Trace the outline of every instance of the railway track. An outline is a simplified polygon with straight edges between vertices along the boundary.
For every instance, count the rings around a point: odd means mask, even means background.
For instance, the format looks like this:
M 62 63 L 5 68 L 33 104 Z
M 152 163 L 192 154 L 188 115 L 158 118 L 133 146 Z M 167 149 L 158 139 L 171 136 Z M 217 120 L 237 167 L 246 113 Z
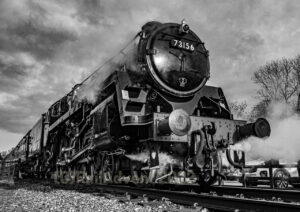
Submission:
M 247 198 L 252 198 L 269 200 L 276 201 L 281 201 L 293 203 L 300 203 L 300 190 L 285 190 L 275 189 L 251 187 L 231 186 L 212 186 L 206 189 L 201 188 L 197 185 L 177 185 L 163 184 L 154 186 L 158 189 L 170 189 L 178 191 L 189 191 L 199 193 L 208 193 L 218 195 L 234 195 Z
M 112 195 L 116 195 L 116 199 L 121 196 L 129 196 L 133 199 L 129 201 L 137 201 L 146 197 L 148 200 L 156 200 L 167 199 L 171 202 L 182 205 L 191 206 L 199 205 L 199 206 L 217 211 L 278 211 L 300 211 L 300 191 L 296 190 L 276 190 L 261 188 L 248 188 L 233 186 L 225 186 L 221 187 L 217 186 L 212 186 L 209 190 L 200 188 L 199 186 L 193 185 L 179 185 L 161 184 L 146 188 L 144 187 L 134 187 L 126 185 L 95 185 L 77 184 L 73 185 L 69 184 L 60 184 L 50 183 L 47 180 L 46 184 L 54 188 L 65 189 L 78 190 L 81 192 L 90 192 L 98 194 L 111 193 Z M 35 182 L 44 183 L 41 181 L 35 181 Z
M 300 191 L 298 190 L 282 190 L 276 189 L 260 188 L 256 188 L 236 187 L 232 186 L 220 187 L 216 186 L 211 188 L 213 192 L 215 192 L 221 195 L 228 195 L 234 193 L 238 194 L 243 195 L 248 198 L 262 198 L 271 200 L 275 200 L 294 203 L 300 203 Z
M 214 192 L 206 193 L 199 193 L 191 192 L 160 189 L 160 190 L 153 188 L 140 188 L 127 186 L 113 185 L 97 185 L 97 188 L 101 190 L 101 191 L 119 193 L 128 193 L 134 196 L 146 196 L 150 199 L 157 199 L 166 198 L 173 202 L 178 204 L 189 205 L 193 205 L 197 204 L 203 207 L 210 209 L 221 211 L 286 211 L 300 211 L 300 204 L 293 202 L 285 202 L 282 200 L 276 199 L 272 200 L 257 198 L 247 198 L 246 190 L 244 190 L 245 195 L 236 195 L 236 193 L 232 193 L 231 195 L 225 194 L 225 190 L 230 191 L 229 188 L 222 189 L 223 193 L 221 196 L 220 188 L 219 193 Z M 257 193 L 262 192 L 263 191 L 257 188 Z M 299 196 L 300 192 L 297 192 Z

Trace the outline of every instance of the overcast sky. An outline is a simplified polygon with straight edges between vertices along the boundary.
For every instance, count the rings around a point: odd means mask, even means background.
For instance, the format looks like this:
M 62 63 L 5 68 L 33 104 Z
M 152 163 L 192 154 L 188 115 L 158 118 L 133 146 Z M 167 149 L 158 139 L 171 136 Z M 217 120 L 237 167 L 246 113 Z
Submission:
M 211 78 L 208 84 L 222 87 L 229 101 L 247 101 L 251 106 L 258 101 L 255 97 L 257 87 L 250 81 L 253 72 L 270 60 L 279 59 L 283 57 L 292 58 L 300 53 L 300 1 L 296 0 L 250 0 L 246 1 L 238 0 L 233 1 L 217 0 L 164 0 L 160 1 L 138 0 L 83 0 L 79 1 L 53 0 L 0 0 L 0 151 L 6 150 L 16 145 L 24 133 L 30 129 L 42 113 L 56 100 L 61 97 L 86 76 L 96 67 L 112 56 L 136 34 L 145 22 L 154 20 L 162 22 L 180 22 L 184 17 L 190 26 L 205 43 L 207 48 L 210 52 L 211 72 Z

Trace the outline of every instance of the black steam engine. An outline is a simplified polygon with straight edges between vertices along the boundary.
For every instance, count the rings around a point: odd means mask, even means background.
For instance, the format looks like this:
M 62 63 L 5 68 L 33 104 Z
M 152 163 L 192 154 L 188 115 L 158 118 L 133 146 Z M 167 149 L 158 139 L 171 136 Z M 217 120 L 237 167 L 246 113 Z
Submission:
M 215 182 L 218 176 L 222 176 L 222 155 L 230 146 L 249 136 L 265 137 L 270 135 L 270 127 L 266 119 L 259 119 L 254 123 L 246 124 L 246 121 L 234 120 L 221 88 L 204 85 L 210 76 L 209 55 L 203 43 L 184 21 L 180 24 L 151 22 L 144 25 L 142 29 L 129 45 L 116 56 L 83 82 L 75 86 L 72 91 L 52 105 L 49 109 L 4 160 L 7 166 L 14 166 L 18 177 L 47 177 L 62 182 L 118 183 L 127 179 L 131 182 L 140 183 L 150 182 L 155 183 L 166 182 L 170 183 L 197 182 L 203 185 L 209 185 Z M 228 161 L 238 168 L 244 165 L 234 161 L 228 152 Z

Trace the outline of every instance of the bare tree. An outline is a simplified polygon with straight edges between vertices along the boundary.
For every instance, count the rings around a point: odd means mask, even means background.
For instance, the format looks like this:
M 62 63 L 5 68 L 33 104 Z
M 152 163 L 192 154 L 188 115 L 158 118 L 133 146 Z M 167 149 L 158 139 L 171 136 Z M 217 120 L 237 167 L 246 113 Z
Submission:
M 232 114 L 233 114 L 234 118 L 241 119 L 247 119 L 248 117 L 248 113 L 246 112 L 247 104 L 246 102 L 241 102 L 235 101 L 233 102 L 229 102 L 229 104 L 228 104 Z
M 268 100 L 263 100 L 261 101 L 253 107 L 249 115 L 249 120 L 253 122 L 254 121 L 258 118 L 262 117 L 266 117 L 268 114 L 268 113 L 267 109 L 270 103 L 270 101 Z
M 254 106 L 250 114 L 250 120 L 253 120 L 259 117 L 265 117 L 267 114 L 267 108 L 270 103 L 274 101 L 283 101 L 288 104 L 292 104 L 296 107 L 297 96 L 299 95 L 300 85 L 300 55 L 299 55 L 293 59 L 288 59 L 284 58 L 279 60 L 272 61 L 261 67 L 255 72 L 253 77 L 253 81 L 261 87 L 258 91 L 258 95 L 260 98 L 260 102 Z
M 288 59 L 284 58 L 280 60 L 273 61 L 259 68 L 259 70 L 254 73 L 253 81 L 260 86 L 258 93 L 259 97 L 263 100 L 276 101 L 285 101 L 286 103 L 290 103 L 291 98 L 296 95 L 299 88 L 300 76 L 300 55 L 294 59 Z
M 292 66 L 295 71 L 295 77 L 298 81 L 300 84 L 300 55 L 299 55 L 294 59 L 292 61 Z

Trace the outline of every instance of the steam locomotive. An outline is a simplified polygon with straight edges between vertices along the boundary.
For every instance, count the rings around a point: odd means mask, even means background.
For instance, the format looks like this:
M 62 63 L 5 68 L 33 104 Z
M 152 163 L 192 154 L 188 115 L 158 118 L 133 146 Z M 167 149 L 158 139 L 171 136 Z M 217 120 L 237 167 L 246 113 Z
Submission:
M 133 40 L 120 53 L 97 70 L 80 84 L 76 85 L 70 92 L 51 106 L 41 117 L 32 129 L 28 131 L 15 148 L 5 157 L 2 163 L 2 170 L 13 167 L 16 178 L 35 177 L 50 178 L 60 182 L 121 183 L 128 178 L 130 182 L 141 183 L 148 182 L 153 183 L 180 183 L 185 182 L 198 183 L 204 186 L 210 185 L 222 176 L 222 153 L 227 152 L 227 160 L 236 167 L 244 166 L 231 158 L 229 147 L 249 136 L 255 136 L 262 138 L 270 135 L 270 126 L 266 119 L 261 118 L 253 123 L 233 119 L 224 94 L 221 88 L 205 85 L 210 76 L 209 53 L 200 39 L 190 28 L 184 20 L 181 24 L 169 23 L 147 22 Z

